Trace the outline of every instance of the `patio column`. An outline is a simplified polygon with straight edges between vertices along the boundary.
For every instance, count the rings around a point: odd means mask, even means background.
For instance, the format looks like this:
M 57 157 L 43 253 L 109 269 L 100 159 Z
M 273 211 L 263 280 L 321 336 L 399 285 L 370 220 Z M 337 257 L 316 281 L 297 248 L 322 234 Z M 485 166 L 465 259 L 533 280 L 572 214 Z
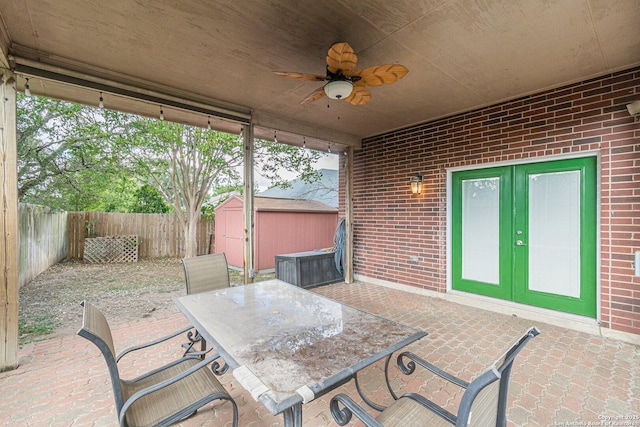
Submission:
M 0 199 L 2 203 L 2 209 L 0 213 L 0 274 L 1 279 L 0 290 L 0 371 L 15 369 L 18 365 L 18 256 L 19 252 L 18 233 L 17 157 L 16 88 L 16 77 L 10 70 L 0 69 Z
M 243 126 L 244 156 L 244 226 L 243 230 L 244 262 L 244 284 L 252 283 L 255 275 L 254 268 L 254 156 L 253 123 Z

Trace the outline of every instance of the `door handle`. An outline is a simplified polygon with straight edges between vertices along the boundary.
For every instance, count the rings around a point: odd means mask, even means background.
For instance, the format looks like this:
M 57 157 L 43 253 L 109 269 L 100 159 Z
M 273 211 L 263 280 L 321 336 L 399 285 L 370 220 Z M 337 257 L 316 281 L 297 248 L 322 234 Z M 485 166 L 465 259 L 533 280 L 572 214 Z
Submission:
M 521 240 L 517 240 L 516 243 L 517 246 L 528 246 Z

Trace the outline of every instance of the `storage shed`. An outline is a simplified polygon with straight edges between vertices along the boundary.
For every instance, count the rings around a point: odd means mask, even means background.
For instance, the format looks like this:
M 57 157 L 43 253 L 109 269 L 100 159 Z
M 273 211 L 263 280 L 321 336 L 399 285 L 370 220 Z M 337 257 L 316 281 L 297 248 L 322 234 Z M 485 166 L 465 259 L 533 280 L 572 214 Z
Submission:
M 333 239 L 338 220 L 338 210 L 323 203 L 311 200 L 258 197 L 254 197 L 255 253 L 254 265 L 257 272 L 275 269 L 275 255 L 293 253 L 333 247 Z M 215 209 L 215 253 L 226 253 L 228 264 L 233 267 L 243 268 L 243 197 L 233 196 L 224 202 Z

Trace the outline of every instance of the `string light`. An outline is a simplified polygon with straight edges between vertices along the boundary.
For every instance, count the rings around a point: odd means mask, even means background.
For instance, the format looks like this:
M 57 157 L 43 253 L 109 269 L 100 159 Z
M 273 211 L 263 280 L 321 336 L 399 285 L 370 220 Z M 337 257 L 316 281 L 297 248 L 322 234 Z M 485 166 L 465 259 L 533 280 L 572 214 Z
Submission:
M 208 116 L 207 129 L 210 130 L 211 130 L 211 125 L 210 116 Z
M 331 153 L 331 145 L 329 142 L 328 147 L 328 153 Z
M 160 120 L 164 120 L 164 117 L 163 108 L 164 107 L 160 106 L 160 114 L 159 116 Z
M 278 143 L 277 134 L 277 130 L 274 130 L 274 142 L 277 143 Z
M 104 93 L 100 92 L 99 103 L 99 108 L 104 108 L 104 103 L 103 94 Z
M 303 148 L 306 148 L 306 138 L 307 137 L 303 136 Z
M 26 78 L 26 81 L 24 89 L 24 94 L 28 97 L 32 96 L 31 95 L 31 93 L 29 85 L 29 78 Z

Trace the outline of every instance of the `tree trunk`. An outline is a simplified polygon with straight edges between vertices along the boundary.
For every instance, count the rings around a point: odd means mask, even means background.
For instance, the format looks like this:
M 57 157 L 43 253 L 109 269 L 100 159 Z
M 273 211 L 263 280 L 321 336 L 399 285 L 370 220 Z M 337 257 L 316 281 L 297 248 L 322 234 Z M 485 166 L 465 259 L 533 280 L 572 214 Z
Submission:
M 195 212 L 187 212 L 187 220 L 184 224 L 185 248 L 185 257 L 194 257 L 198 255 L 197 246 L 197 228 L 200 217 L 200 212 L 199 211 Z

